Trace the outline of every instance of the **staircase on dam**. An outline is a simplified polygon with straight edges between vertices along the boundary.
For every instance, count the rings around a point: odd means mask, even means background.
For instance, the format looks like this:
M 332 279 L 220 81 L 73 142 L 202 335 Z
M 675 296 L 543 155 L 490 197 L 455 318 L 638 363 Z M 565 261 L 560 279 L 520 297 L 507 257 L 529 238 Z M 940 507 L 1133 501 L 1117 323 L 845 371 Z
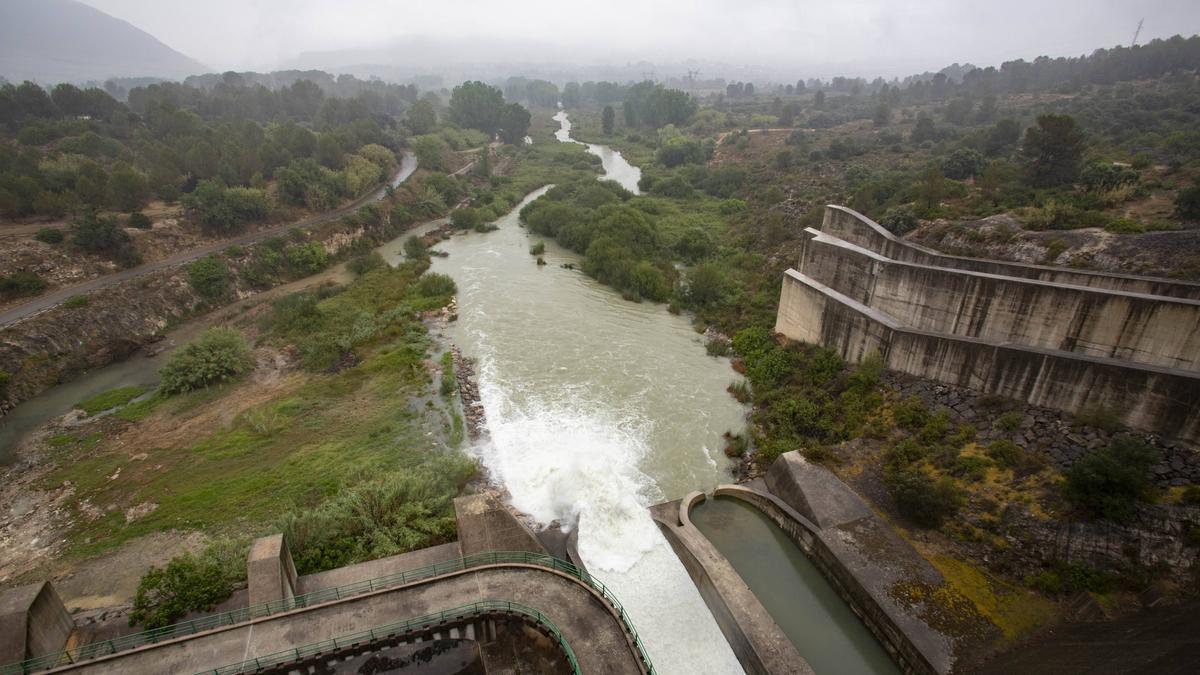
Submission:
M 951 256 L 903 241 L 866 217 L 845 207 L 827 206 L 820 229 L 806 228 L 798 267 L 785 271 L 775 331 L 790 339 L 830 347 L 852 364 L 877 353 L 890 370 L 1073 413 L 1094 410 L 1113 411 L 1126 426 L 1192 442 L 1200 441 L 1200 283 Z

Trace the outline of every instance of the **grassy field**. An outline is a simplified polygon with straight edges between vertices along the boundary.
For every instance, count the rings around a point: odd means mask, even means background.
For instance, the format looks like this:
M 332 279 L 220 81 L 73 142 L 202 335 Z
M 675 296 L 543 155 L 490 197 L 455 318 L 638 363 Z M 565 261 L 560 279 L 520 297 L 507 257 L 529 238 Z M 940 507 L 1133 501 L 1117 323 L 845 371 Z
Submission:
M 260 337 L 259 368 L 245 379 L 174 397 L 151 396 L 97 422 L 104 428 L 61 434 L 49 439 L 56 468 L 44 478 L 46 489 L 70 483 L 76 491 L 69 533 L 70 556 L 91 556 L 148 533 L 172 529 L 199 530 L 215 535 L 269 532 L 284 513 L 314 506 L 350 487 L 382 477 L 411 472 L 454 470 L 461 474 L 462 455 L 448 447 L 446 429 L 452 427 L 452 415 L 435 424 L 415 402 L 438 398 L 425 360 L 431 344 L 422 324 L 413 318 L 412 306 L 443 303 L 449 296 L 423 297 L 413 289 L 420 270 L 411 264 L 399 269 L 379 269 L 314 305 L 303 338 L 267 328 Z M 326 341 L 353 345 L 341 363 L 357 362 L 352 367 L 314 372 L 273 364 L 291 344 Z M 264 326 L 280 311 L 262 308 Z M 244 329 L 255 332 L 251 317 Z M 355 333 L 347 339 L 339 330 Z

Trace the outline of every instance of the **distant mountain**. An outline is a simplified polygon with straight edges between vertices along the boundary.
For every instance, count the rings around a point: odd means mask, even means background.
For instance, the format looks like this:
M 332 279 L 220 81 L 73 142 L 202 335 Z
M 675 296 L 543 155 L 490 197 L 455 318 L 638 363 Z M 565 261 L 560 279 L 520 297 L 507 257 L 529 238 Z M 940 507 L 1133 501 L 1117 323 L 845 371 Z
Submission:
M 146 76 L 176 79 L 208 71 L 204 65 L 170 48 L 151 35 L 124 21 L 75 0 L 0 0 L 0 75 L 12 82 L 34 80 L 43 83 L 101 81 L 113 77 L 137 77 Z

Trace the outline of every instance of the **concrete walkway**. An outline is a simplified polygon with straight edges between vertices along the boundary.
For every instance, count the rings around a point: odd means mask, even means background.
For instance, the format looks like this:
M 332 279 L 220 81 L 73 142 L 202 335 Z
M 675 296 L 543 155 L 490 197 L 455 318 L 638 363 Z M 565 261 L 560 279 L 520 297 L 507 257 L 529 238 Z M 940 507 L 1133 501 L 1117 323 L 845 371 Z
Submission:
M 641 662 L 619 618 L 595 592 L 572 577 L 540 567 L 520 564 L 500 564 L 457 572 L 395 588 L 268 617 L 61 668 L 49 672 L 94 673 L 190 673 L 231 664 L 358 631 L 485 600 L 508 600 L 541 610 L 557 626 L 574 652 L 584 673 L 603 675 L 642 674 Z

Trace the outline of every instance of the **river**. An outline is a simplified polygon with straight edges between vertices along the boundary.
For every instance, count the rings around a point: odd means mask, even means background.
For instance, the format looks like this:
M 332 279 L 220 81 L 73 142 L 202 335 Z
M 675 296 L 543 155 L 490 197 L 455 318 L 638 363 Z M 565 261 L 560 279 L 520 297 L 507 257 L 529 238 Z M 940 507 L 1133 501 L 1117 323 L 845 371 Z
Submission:
M 711 358 L 687 318 L 669 314 L 663 305 L 630 302 L 564 263 L 580 267 L 577 255 L 547 240 L 543 266 L 537 266 L 528 249 L 538 240 L 518 225 L 518 208 L 497 221 L 494 233 L 459 235 L 437 246 L 450 256 L 433 260 L 433 271 L 449 274 L 458 282 L 459 320 L 450 327 L 450 338 L 468 355 L 477 359 L 480 391 L 486 410 L 489 438 L 471 450 L 510 494 L 513 505 L 545 526 L 578 527 L 578 551 L 591 572 L 612 588 L 631 615 L 660 673 L 739 673 L 743 671 L 692 582 L 647 513 L 647 506 L 730 481 L 730 462 L 722 455 L 722 432 L 743 430 L 745 410 L 724 390 L 737 376 L 726 359 Z M 589 146 L 628 188 L 635 190 L 638 170 L 608 148 Z M 559 139 L 569 143 L 569 122 L 561 112 Z M 522 206 L 545 190 L 529 194 Z
M 641 175 L 640 168 L 633 166 L 618 152 L 607 146 L 580 142 L 571 138 L 570 134 L 572 127 L 566 111 L 560 111 L 552 119 L 560 123 L 560 129 L 555 132 L 555 138 L 561 142 L 578 143 L 586 146 L 588 152 L 601 158 L 603 172 L 602 179 L 615 181 L 634 194 L 640 194 L 638 185 Z
M 578 527 L 578 549 L 590 571 L 607 584 L 625 605 L 659 673 L 742 673 L 740 666 L 688 575 L 650 518 L 647 506 L 730 481 L 730 463 L 722 452 L 722 432 L 742 432 L 746 410 L 724 390 L 737 376 L 726 359 L 709 357 L 687 318 L 669 314 L 664 305 L 630 302 L 578 271 L 579 256 L 547 240 L 541 268 L 527 251 L 535 240 L 518 223 L 519 207 L 545 193 L 543 187 L 497 222 L 498 231 L 460 235 L 438 245 L 450 257 L 433 259 L 433 270 L 451 275 L 458 283 L 459 320 L 450 326 L 449 336 L 467 355 L 477 359 L 480 390 L 487 412 L 489 436 L 470 450 L 509 491 L 514 506 L 546 526 Z M 165 353 L 153 358 L 137 356 L 53 389 L 15 409 L 0 432 L 16 435 L 67 410 L 77 401 L 118 385 L 154 385 Z M 589 151 L 600 156 L 606 173 L 636 193 L 640 171 L 606 146 L 587 145 Z M 205 316 L 171 333 L 172 344 L 183 343 L 212 319 Z M 407 234 L 378 248 L 389 262 L 397 262 Z M 561 113 L 559 139 L 569 143 L 569 120 Z M 281 294 L 312 283 L 312 278 L 272 291 Z M 441 221 L 414 230 L 429 230 Z

